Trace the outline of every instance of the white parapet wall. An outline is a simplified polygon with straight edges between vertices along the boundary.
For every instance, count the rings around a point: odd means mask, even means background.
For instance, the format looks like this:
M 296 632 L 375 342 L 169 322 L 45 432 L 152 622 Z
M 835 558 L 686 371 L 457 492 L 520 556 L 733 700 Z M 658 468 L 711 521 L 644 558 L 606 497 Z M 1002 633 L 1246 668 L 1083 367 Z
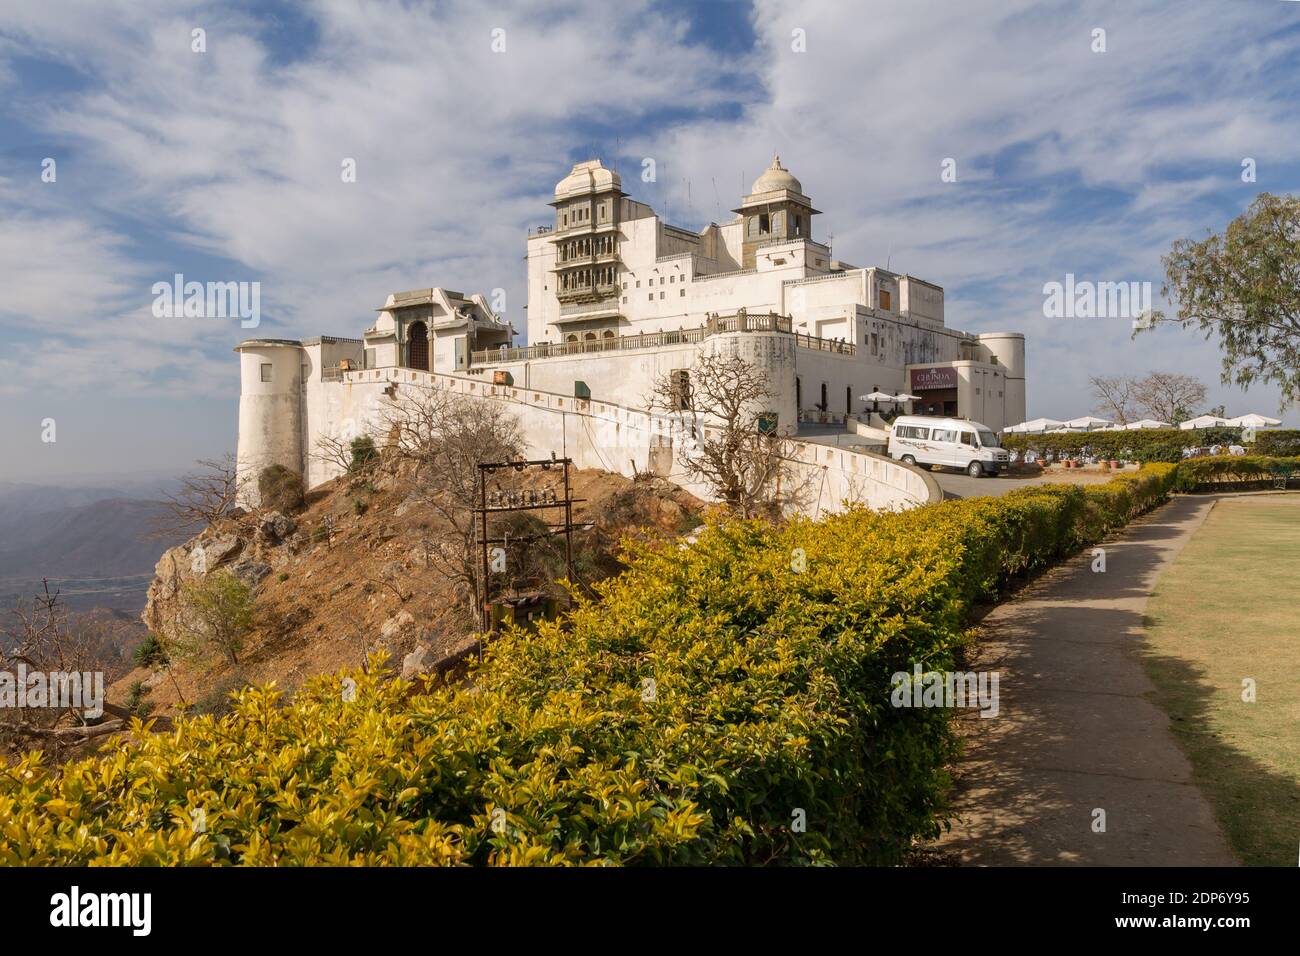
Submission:
M 586 400 L 543 390 L 495 384 L 477 377 L 393 368 L 345 371 L 337 382 L 323 382 L 304 427 L 299 458 L 287 443 L 273 446 L 286 459 L 278 462 L 305 474 L 308 487 L 315 487 L 339 475 L 340 466 L 313 455 L 322 437 L 346 440 L 371 432 L 383 419 L 384 404 L 422 390 L 438 389 L 507 406 L 517 415 L 530 457 L 570 457 L 579 468 L 596 468 L 631 476 L 638 470 L 660 474 L 707 500 L 710 490 L 691 481 L 677 461 L 684 437 L 682 421 L 596 399 Z M 787 440 L 789 460 L 806 495 L 800 510 L 813 517 L 842 510 L 847 504 L 860 504 L 876 510 L 904 510 L 942 498 L 935 481 L 920 471 L 877 455 Z M 265 436 L 259 433 L 265 417 L 242 421 L 253 429 L 240 434 L 240 462 L 245 488 L 255 488 L 255 470 L 273 462 Z M 255 493 L 248 494 L 245 501 L 255 504 Z

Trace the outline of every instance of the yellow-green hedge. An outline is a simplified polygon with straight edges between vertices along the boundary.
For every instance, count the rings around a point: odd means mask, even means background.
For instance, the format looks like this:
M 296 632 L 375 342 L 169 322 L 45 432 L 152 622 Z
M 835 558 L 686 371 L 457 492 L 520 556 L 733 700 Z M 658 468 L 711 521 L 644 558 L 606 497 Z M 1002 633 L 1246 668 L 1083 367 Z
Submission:
M 601 601 L 581 603 L 568 625 L 500 639 L 466 685 L 407 697 L 408 686 L 353 672 L 355 695 L 343 693 L 343 676 L 315 680 L 287 704 L 271 688 L 245 691 L 231 715 L 181 720 L 171 734 L 136 733 L 136 742 L 52 773 L 34 756 L 0 774 L 0 864 L 704 864 L 895 863 L 914 838 L 935 836 L 944 822 L 945 770 L 956 750 L 948 712 L 889 707 L 890 677 L 917 662 L 932 670 L 953 667 L 971 602 L 990 597 L 1010 576 L 1040 567 L 1122 525 L 1166 496 L 1174 469 L 1157 465 L 1098 487 L 1053 486 L 945 503 L 900 514 L 855 512 L 775 528 L 750 521 L 713 524 L 692 547 L 638 548 L 626 573 L 603 584 Z

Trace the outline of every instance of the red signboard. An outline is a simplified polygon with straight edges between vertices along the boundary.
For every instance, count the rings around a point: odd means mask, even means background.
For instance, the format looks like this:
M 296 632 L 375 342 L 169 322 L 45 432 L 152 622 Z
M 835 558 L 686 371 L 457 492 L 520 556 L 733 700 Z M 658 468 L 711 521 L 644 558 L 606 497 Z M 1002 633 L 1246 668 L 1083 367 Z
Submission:
M 915 391 L 936 390 L 941 389 L 956 388 L 958 384 L 958 375 L 956 367 L 930 367 L 928 368 L 915 368 L 910 370 L 910 390 Z

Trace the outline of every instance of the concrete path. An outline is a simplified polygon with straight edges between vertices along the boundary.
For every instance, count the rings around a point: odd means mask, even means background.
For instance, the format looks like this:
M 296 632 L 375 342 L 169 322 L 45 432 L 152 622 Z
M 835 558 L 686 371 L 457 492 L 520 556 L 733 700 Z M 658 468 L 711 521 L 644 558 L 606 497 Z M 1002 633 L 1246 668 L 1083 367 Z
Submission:
M 936 847 L 967 865 L 1127 865 L 1160 866 L 1236 865 L 1204 795 L 1191 783 L 1191 767 L 1171 735 L 1167 716 L 1150 700 L 1154 689 L 1137 654 L 1145 603 L 1159 573 L 1174 558 L 1214 505 L 1213 499 L 1182 496 L 1135 523 L 1121 535 L 1104 543 L 1106 571 L 1095 574 L 1089 550 L 1052 571 L 1016 598 L 994 609 L 982 623 L 983 634 L 969 665 L 972 670 L 1000 672 L 1000 714 L 983 720 L 965 710 L 959 720 L 967 750 L 958 767 L 956 809 L 960 817 Z M 1105 832 L 1094 832 L 1095 810 L 1105 811 Z

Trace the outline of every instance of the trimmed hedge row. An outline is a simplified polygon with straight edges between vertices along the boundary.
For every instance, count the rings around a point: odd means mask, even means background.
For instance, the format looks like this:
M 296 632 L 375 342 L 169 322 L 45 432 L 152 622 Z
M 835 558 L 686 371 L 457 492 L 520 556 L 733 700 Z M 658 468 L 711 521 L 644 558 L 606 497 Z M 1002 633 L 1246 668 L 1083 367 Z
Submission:
M 1270 429 L 1256 432 L 1256 441 L 1252 449 L 1254 453 L 1261 456 L 1280 457 L 1300 456 L 1300 430 Z
M 1207 485 L 1262 482 L 1267 482 L 1281 475 L 1300 475 L 1300 457 L 1228 456 L 1214 456 L 1188 459 L 1178 465 L 1175 481 L 1175 490 L 1186 492 L 1193 491 Z
M 637 547 L 627 572 L 600 585 L 601 601 L 580 603 L 565 628 L 547 623 L 533 635 L 510 634 L 495 643 L 464 685 L 410 695 L 410 685 L 357 673 L 312 681 L 286 704 L 272 687 L 242 691 L 232 714 L 180 719 L 173 733 L 151 734 L 137 723 L 133 743 L 53 772 L 35 754 L 0 773 L 0 864 L 713 864 L 898 863 L 914 838 L 937 836 L 945 819 L 946 768 L 957 750 L 949 713 L 941 708 L 895 709 L 888 704 L 891 676 L 917 662 L 931 670 L 954 668 L 972 602 L 992 598 L 1010 577 L 1044 566 L 1114 530 L 1167 497 L 1175 469 L 1161 464 L 1098 486 L 1039 486 L 996 498 L 965 499 L 892 515 L 858 511 L 775 527 L 750 521 L 713 522 L 691 547 Z
M 1191 445 L 1201 446 L 1241 444 L 1243 429 L 1220 427 L 1188 431 L 1177 429 L 1149 429 L 1126 431 L 1101 431 L 1052 434 L 1013 434 L 1003 437 L 1003 444 L 1007 449 L 1021 452 L 1032 449 L 1041 455 L 1052 454 L 1057 457 L 1081 454 L 1085 449 L 1099 457 L 1110 457 L 1128 461 L 1176 463 L 1182 459 L 1182 449 Z

